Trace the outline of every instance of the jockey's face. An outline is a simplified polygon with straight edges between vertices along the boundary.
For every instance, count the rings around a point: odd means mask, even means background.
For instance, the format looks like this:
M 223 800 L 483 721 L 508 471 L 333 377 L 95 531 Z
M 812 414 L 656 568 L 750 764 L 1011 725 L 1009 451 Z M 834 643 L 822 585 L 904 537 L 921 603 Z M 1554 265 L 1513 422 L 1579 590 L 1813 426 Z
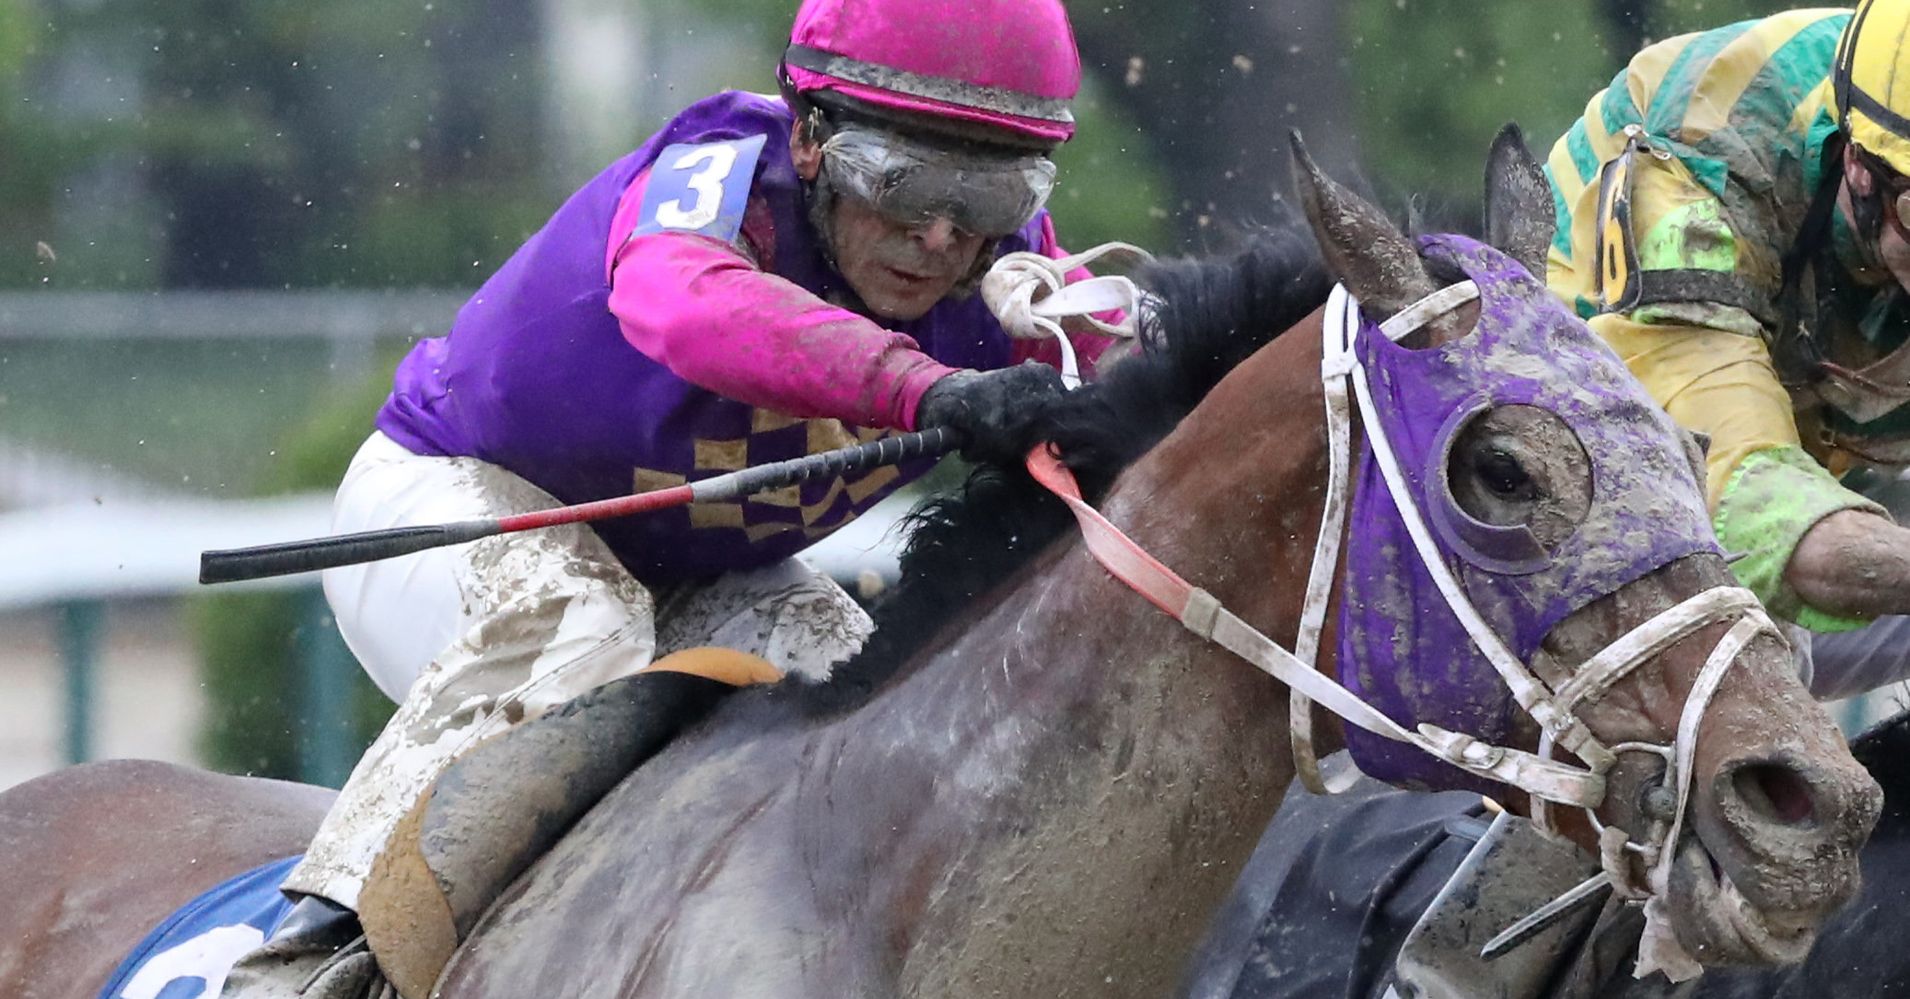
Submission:
M 1904 217 L 1903 207 L 1910 198 L 1910 179 L 1887 173 L 1874 164 L 1866 164 L 1854 149 L 1846 147 L 1844 165 L 1845 183 L 1848 193 L 1859 196 L 1877 195 L 1882 218 L 1876 252 L 1880 260 L 1902 286 L 1910 290 L 1910 234 L 1905 229 L 1910 226 L 1910 220 Z M 1843 207 L 1848 214 L 1849 206 L 1847 202 Z
M 1003 134 L 973 127 L 965 131 L 950 122 L 909 119 L 896 128 L 850 117 L 835 123 L 822 143 L 812 142 L 807 124 L 791 130 L 790 151 L 799 176 L 830 192 L 826 222 L 819 222 L 839 270 L 872 315 L 904 321 L 920 317 L 973 273 L 985 248 L 1034 219 L 1052 187 L 1055 169 L 1043 150 L 999 142 Z
M 1896 227 L 1885 225 L 1882 230 L 1878 244 L 1878 252 L 1882 261 L 1903 288 L 1910 289 L 1910 244 Z
M 984 245 L 985 237 L 962 231 L 942 217 L 911 226 L 886 217 L 861 198 L 839 195 L 833 206 L 834 253 L 839 271 L 872 313 L 887 319 L 912 320 L 926 313 L 969 273 Z

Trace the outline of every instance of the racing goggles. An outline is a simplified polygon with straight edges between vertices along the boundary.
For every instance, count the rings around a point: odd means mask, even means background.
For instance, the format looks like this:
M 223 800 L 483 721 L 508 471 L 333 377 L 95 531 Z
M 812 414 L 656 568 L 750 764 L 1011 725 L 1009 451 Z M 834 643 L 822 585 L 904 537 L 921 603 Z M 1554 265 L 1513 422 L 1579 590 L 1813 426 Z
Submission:
M 1045 155 L 1017 152 L 991 153 L 954 150 L 907 138 L 899 134 L 850 125 L 840 127 L 822 144 L 824 173 L 834 188 L 870 203 L 881 215 L 907 226 L 926 225 L 941 217 L 967 233 L 996 238 L 1009 235 L 1028 223 L 1045 203 L 1053 189 L 1056 167 Z
M 1910 217 L 1910 178 L 1898 172 L 1880 158 L 1866 150 L 1858 148 L 1858 161 L 1871 175 L 1874 192 L 1881 206 L 1883 218 L 1906 242 L 1910 242 L 1910 224 L 1906 224 L 1906 217 Z

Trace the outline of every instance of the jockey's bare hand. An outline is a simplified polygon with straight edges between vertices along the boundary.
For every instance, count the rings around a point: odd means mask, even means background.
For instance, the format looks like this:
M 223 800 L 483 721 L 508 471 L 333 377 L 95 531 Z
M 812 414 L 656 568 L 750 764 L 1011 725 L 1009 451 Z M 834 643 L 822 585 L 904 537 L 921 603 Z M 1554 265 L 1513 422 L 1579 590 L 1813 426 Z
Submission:
M 1785 580 L 1807 604 L 1832 613 L 1867 616 L 1910 613 L 1910 531 L 1879 515 L 1859 510 L 1844 510 L 1825 517 L 1807 532 L 1797 546 L 1785 570 Z
M 989 371 L 960 370 L 933 383 L 922 397 L 917 414 L 917 429 L 945 427 L 961 432 L 966 438 L 961 453 L 973 462 L 1015 464 L 1034 443 L 1034 428 L 1065 391 L 1059 372 L 1050 366 L 1029 360 L 1017 366 Z

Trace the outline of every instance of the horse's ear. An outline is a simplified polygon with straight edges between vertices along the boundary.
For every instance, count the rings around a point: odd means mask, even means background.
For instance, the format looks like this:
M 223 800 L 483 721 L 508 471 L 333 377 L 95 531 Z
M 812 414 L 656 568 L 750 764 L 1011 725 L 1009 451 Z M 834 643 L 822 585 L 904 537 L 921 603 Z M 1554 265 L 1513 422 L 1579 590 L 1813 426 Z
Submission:
M 1376 208 L 1324 175 L 1310 156 L 1297 130 L 1290 134 L 1296 188 L 1304 212 L 1330 272 L 1361 302 L 1370 318 L 1380 322 L 1436 289 L 1411 242 Z
M 1416 237 L 1427 234 L 1429 230 L 1427 225 L 1425 201 L 1422 195 L 1414 194 L 1408 199 L 1405 232 L 1409 237 Z
M 1517 260 L 1537 279 L 1545 280 L 1547 253 L 1557 228 L 1553 197 L 1539 164 L 1524 143 L 1522 132 L 1516 124 L 1508 123 L 1495 137 L 1488 156 L 1485 191 L 1485 226 L 1487 242 Z

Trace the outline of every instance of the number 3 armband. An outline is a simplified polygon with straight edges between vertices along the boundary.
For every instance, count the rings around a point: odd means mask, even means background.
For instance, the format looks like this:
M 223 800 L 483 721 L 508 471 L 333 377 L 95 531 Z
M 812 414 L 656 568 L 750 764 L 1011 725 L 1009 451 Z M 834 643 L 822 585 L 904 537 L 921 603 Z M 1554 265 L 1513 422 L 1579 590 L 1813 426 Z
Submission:
M 732 140 L 667 146 L 658 154 L 651 168 L 632 237 L 670 231 L 691 232 L 733 242 L 740 230 L 758 158 L 765 143 L 765 136 L 759 135 Z

